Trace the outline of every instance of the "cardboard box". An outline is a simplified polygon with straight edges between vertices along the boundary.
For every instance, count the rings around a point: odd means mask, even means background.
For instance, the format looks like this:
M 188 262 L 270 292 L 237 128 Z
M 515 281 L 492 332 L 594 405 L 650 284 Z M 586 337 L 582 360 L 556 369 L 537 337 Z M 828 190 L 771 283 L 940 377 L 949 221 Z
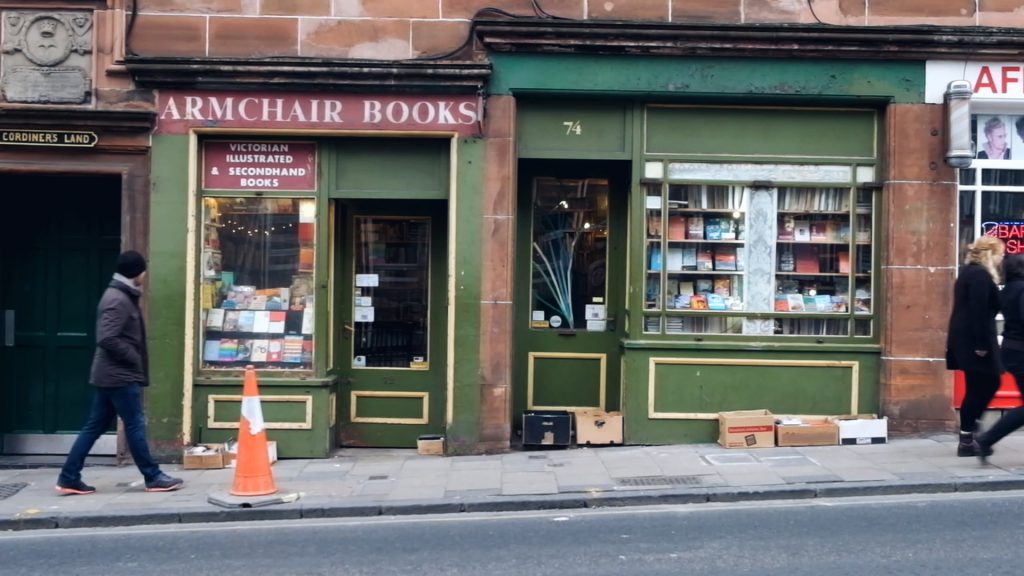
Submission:
M 781 447 L 790 446 L 820 446 L 837 445 L 839 441 L 839 426 L 828 419 L 806 419 L 798 424 L 779 423 L 776 427 L 776 444 Z
M 237 441 L 232 441 L 227 444 L 224 455 L 225 467 L 234 467 L 237 456 Z M 271 465 L 277 461 L 277 446 L 276 441 L 268 441 L 267 445 L 269 461 Z
M 525 410 L 523 414 L 522 442 L 524 446 L 534 445 L 539 446 L 570 446 L 572 437 L 572 415 L 569 411 L 555 410 L 548 411 L 542 410 Z
M 720 433 L 719 444 L 727 448 L 756 448 L 773 447 L 775 443 L 775 418 L 769 410 L 745 410 L 737 411 L 719 412 Z
M 837 423 L 839 428 L 839 441 L 841 445 L 887 444 L 887 436 L 888 422 L 887 418 L 879 418 L 872 414 L 862 414 L 860 415 L 843 415 L 830 418 Z
M 224 444 L 201 444 L 185 448 L 183 454 L 182 465 L 184 469 L 220 469 L 225 467 L 224 450 Z
M 575 412 L 576 428 L 576 445 L 593 444 L 622 444 L 623 434 L 623 417 L 621 412 L 606 412 L 598 410 L 583 410 Z
M 432 455 L 443 456 L 445 452 L 445 440 L 443 435 L 420 435 L 417 440 L 417 450 L 419 455 Z

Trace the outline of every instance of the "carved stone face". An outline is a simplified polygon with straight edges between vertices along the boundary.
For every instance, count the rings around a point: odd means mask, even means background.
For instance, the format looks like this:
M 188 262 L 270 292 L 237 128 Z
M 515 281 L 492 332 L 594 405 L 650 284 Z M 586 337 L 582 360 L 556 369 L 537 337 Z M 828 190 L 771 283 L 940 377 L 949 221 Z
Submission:
M 40 66 L 52 66 L 63 62 L 70 54 L 72 41 L 71 32 L 63 22 L 56 18 L 45 16 L 41 16 L 33 20 L 28 26 L 25 35 L 24 53 L 29 60 Z

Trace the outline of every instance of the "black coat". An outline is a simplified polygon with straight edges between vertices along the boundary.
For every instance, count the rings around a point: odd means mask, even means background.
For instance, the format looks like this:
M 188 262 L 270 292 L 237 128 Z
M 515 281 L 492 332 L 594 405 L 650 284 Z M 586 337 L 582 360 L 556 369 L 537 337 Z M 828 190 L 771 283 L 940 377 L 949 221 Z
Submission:
M 97 344 L 90 376 L 90 384 L 102 387 L 117 387 L 135 383 L 144 386 L 148 385 L 148 355 L 144 322 L 138 302 L 142 292 L 115 279 L 110 284 L 101 298 L 97 310 L 96 340 Z
M 947 369 L 998 374 L 1004 371 L 999 358 L 995 318 L 1000 309 L 999 289 L 986 269 L 978 264 L 968 264 L 962 268 L 954 286 L 953 308 L 949 324 L 946 357 Z M 987 352 L 984 357 L 976 355 L 975 350 L 983 350 Z

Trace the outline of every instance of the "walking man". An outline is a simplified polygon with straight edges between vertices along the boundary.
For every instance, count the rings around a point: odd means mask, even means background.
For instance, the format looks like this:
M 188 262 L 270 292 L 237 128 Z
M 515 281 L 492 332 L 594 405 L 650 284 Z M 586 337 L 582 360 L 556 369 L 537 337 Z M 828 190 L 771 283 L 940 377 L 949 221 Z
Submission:
M 96 388 L 90 413 L 84 426 L 73 445 L 59 476 L 56 488 L 61 494 L 92 494 L 96 489 L 82 482 L 81 473 L 86 457 L 99 437 L 110 428 L 116 415 L 123 420 L 127 442 L 133 458 L 144 478 L 146 491 L 157 492 L 176 490 L 182 486 L 182 480 L 163 473 L 152 457 L 147 442 L 145 417 L 142 404 L 142 389 L 148 385 L 148 358 L 145 328 L 139 304 L 147 265 L 142 255 L 135 251 L 129 250 L 118 255 L 114 277 L 101 298 L 97 309 L 96 348 L 89 381 Z

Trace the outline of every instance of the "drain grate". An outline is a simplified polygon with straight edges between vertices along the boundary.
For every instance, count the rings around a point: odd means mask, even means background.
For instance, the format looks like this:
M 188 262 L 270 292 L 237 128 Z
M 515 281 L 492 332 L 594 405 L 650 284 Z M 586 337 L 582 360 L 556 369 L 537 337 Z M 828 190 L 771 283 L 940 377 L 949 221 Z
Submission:
M 372 475 L 368 477 L 368 480 L 372 481 L 381 480 L 388 480 L 390 476 L 386 475 Z
M 530 455 L 529 454 L 528 459 L 535 460 L 540 460 L 547 459 L 547 455 Z
M 0 483 L 0 501 L 14 495 L 27 486 L 28 484 L 24 482 L 17 482 L 13 483 Z
M 688 486 L 699 485 L 703 482 L 700 476 L 651 476 L 647 477 L 640 477 L 622 478 L 618 480 L 619 484 L 625 486 L 653 486 L 684 485 Z

